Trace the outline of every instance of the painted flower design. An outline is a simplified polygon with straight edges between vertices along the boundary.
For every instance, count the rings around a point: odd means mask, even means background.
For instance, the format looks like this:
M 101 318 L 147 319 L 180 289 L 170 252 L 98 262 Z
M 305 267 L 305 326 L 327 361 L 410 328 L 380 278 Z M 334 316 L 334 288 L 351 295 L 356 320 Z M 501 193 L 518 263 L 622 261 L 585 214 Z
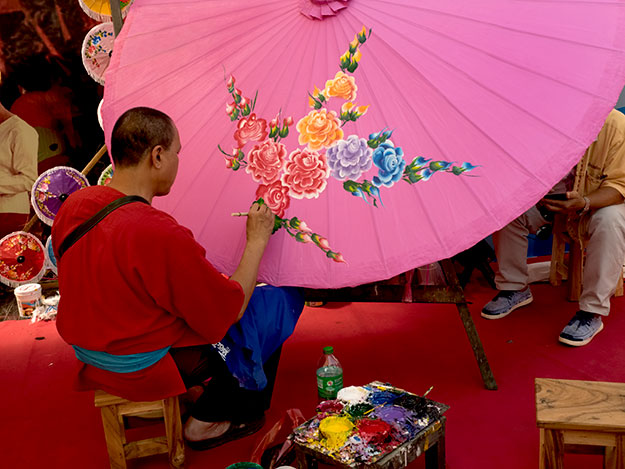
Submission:
M 257 118 L 255 114 L 253 113 L 248 117 L 240 118 L 237 129 L 234 133 L 234 137 L 238 144 L 238 148 L 242 148 L 247 142 L 254 141 L 263 141 L 267 136 L 267 124 L 265 119 Z
M 396 182 L 401 179 L 406 163 L 403 157 L 403 150 L 399 147 L 395 147 L 391 140 L 388 140 L 378 146 L 373 153 L 373 162 L 379 169 L 378 175 L 373 177 L 372 181 L 374 185 L 391 187 Z
M 308 145 L 308 149 L 315 150 L 330 146 L 335 141 L 343 138 L 343 131 L 340 127 L 341 123 L 337 116 L 336 112 L 325 109 L 319 110 L 312 110 L 298 122 L 296 127 L 299 133 L 299 144 L 304 145 Z
M 297 149 L 290 154 L 281 178 L 282 183 L 289 188 L 289 195 L 294 198 L 299 199 L 305 198 L 309 199 L 318 197 L 321 192 L 326 188 L 329 171 L 326 155 L 305 149 Z
M 373 151 L 367 144 L 367 140 L 356 135 L 351 135 L 345 140 L 340 140 L 327 149 L 326 154 L 331 176 L 339 180 L 352 179 L 357 179 L 365 172 L 371 168 L 372 164 L 371 158 Z
M 346 74 L 342 71 L 338 71 L 335 76 L 334 79 L 326 81 L 325 89 L 323 93 L 327 98 L 334 97 L 339 97 L 351 102 L 356 99 L 357 86 L 355 82 L 355 78 Z
M 256 199 L 262 198 L 275 215 L 281 218 L 284 217 L 285 211 L 290 206 L 289 188 L 283 185 L 281 181 L 278 180 L 268 185 L 260 185 L 256 192 Z
M 252 150 L 248 153 L 248 164 L 246 167 L 246 172 L 251 175 L 254 181 L 265 184 L 269 184 L 279 179 L 279 174 L 284 166 L 287 154 L 286 147 L 281 143 L 276 142 L 270 138 L 260 143 L 255 145 Z

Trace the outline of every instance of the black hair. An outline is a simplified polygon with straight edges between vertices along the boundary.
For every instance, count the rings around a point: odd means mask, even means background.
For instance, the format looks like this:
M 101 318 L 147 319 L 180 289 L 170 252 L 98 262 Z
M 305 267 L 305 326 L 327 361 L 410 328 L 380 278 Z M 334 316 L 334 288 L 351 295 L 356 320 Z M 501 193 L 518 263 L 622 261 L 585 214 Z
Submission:
M 160 145 L 167 149 L 171 147 L 175 134 L 175 128 L 172 119 L 163 112 L 147 107 L 136 107 L 125 112 L 116 122 L 112 133 L 110 150 L 114 163 L 122 167 L 137 166 L 146 153 L 151 151 L 155 146 Z

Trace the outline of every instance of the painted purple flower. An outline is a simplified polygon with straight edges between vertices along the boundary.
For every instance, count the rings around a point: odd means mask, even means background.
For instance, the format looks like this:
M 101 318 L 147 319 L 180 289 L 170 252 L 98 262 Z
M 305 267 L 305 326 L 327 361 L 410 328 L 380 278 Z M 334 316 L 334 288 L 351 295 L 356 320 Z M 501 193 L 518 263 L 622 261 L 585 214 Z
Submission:
M 345 140 L 339 140 L 327 149 L 326 153 L 328 160 L 328 165 L 331 171 L 331 176 L 339 180 L 351 179 L 356 180 L 365 172 L 371 168 L 372 164 L 371 156 L 373 151 L 368 147 L 366 139 L 360 138 L 356 135 L 351 135 Z
M 403 157 L 403 150 L 399 147 L 395 147 L 392 141 L 388 140 L 379 145 L 375 150 L 373 154 L 373 162 L 379 169 L 378 175 L 373 177 L 372 181 L 374 185 L 379 187 L 383 185 L 390 187 L 402 177 L 406 163 Z

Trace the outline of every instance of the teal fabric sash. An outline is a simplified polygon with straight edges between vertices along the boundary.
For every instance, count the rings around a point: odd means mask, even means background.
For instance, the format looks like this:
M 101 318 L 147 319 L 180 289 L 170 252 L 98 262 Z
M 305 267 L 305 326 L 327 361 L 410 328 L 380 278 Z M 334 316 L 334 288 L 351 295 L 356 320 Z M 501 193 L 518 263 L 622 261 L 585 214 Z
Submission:
M 149 352 L 124 355 L 113 355 L 106 352 L 88 350 L 72 344 L 76 356 L 79 360 L 85 363 L 101 369 L 118 373 L 128 373 L 138 371 L 146 368 L 156 363 L 168 353 L 170 346 L 157 350 Z

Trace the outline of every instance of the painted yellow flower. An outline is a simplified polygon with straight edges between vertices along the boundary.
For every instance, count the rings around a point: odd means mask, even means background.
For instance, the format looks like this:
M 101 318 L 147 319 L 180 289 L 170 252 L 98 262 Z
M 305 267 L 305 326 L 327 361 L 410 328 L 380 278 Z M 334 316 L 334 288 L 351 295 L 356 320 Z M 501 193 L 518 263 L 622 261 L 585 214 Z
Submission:
M 327 98 L 334 97 L 339 97 L 351 102 L 356 98 L 357 86 L 355 82 L 355 78 L 346 74 L 342 71 L 338 71 L 333 79 L 326 82 L 325 88 L 323 93 Z
M 343 138 L 343 131 L 340 127 L 341 123 L 337 116 L 336 112 L 325 109 L 319 110 L 311 110 L 308 114 L 299 120 L 296 127 L 299 133 L 299 145 L 307 145 L 310 150 L 318 150 L 324 147 L 328 147 L 334 142 Z

